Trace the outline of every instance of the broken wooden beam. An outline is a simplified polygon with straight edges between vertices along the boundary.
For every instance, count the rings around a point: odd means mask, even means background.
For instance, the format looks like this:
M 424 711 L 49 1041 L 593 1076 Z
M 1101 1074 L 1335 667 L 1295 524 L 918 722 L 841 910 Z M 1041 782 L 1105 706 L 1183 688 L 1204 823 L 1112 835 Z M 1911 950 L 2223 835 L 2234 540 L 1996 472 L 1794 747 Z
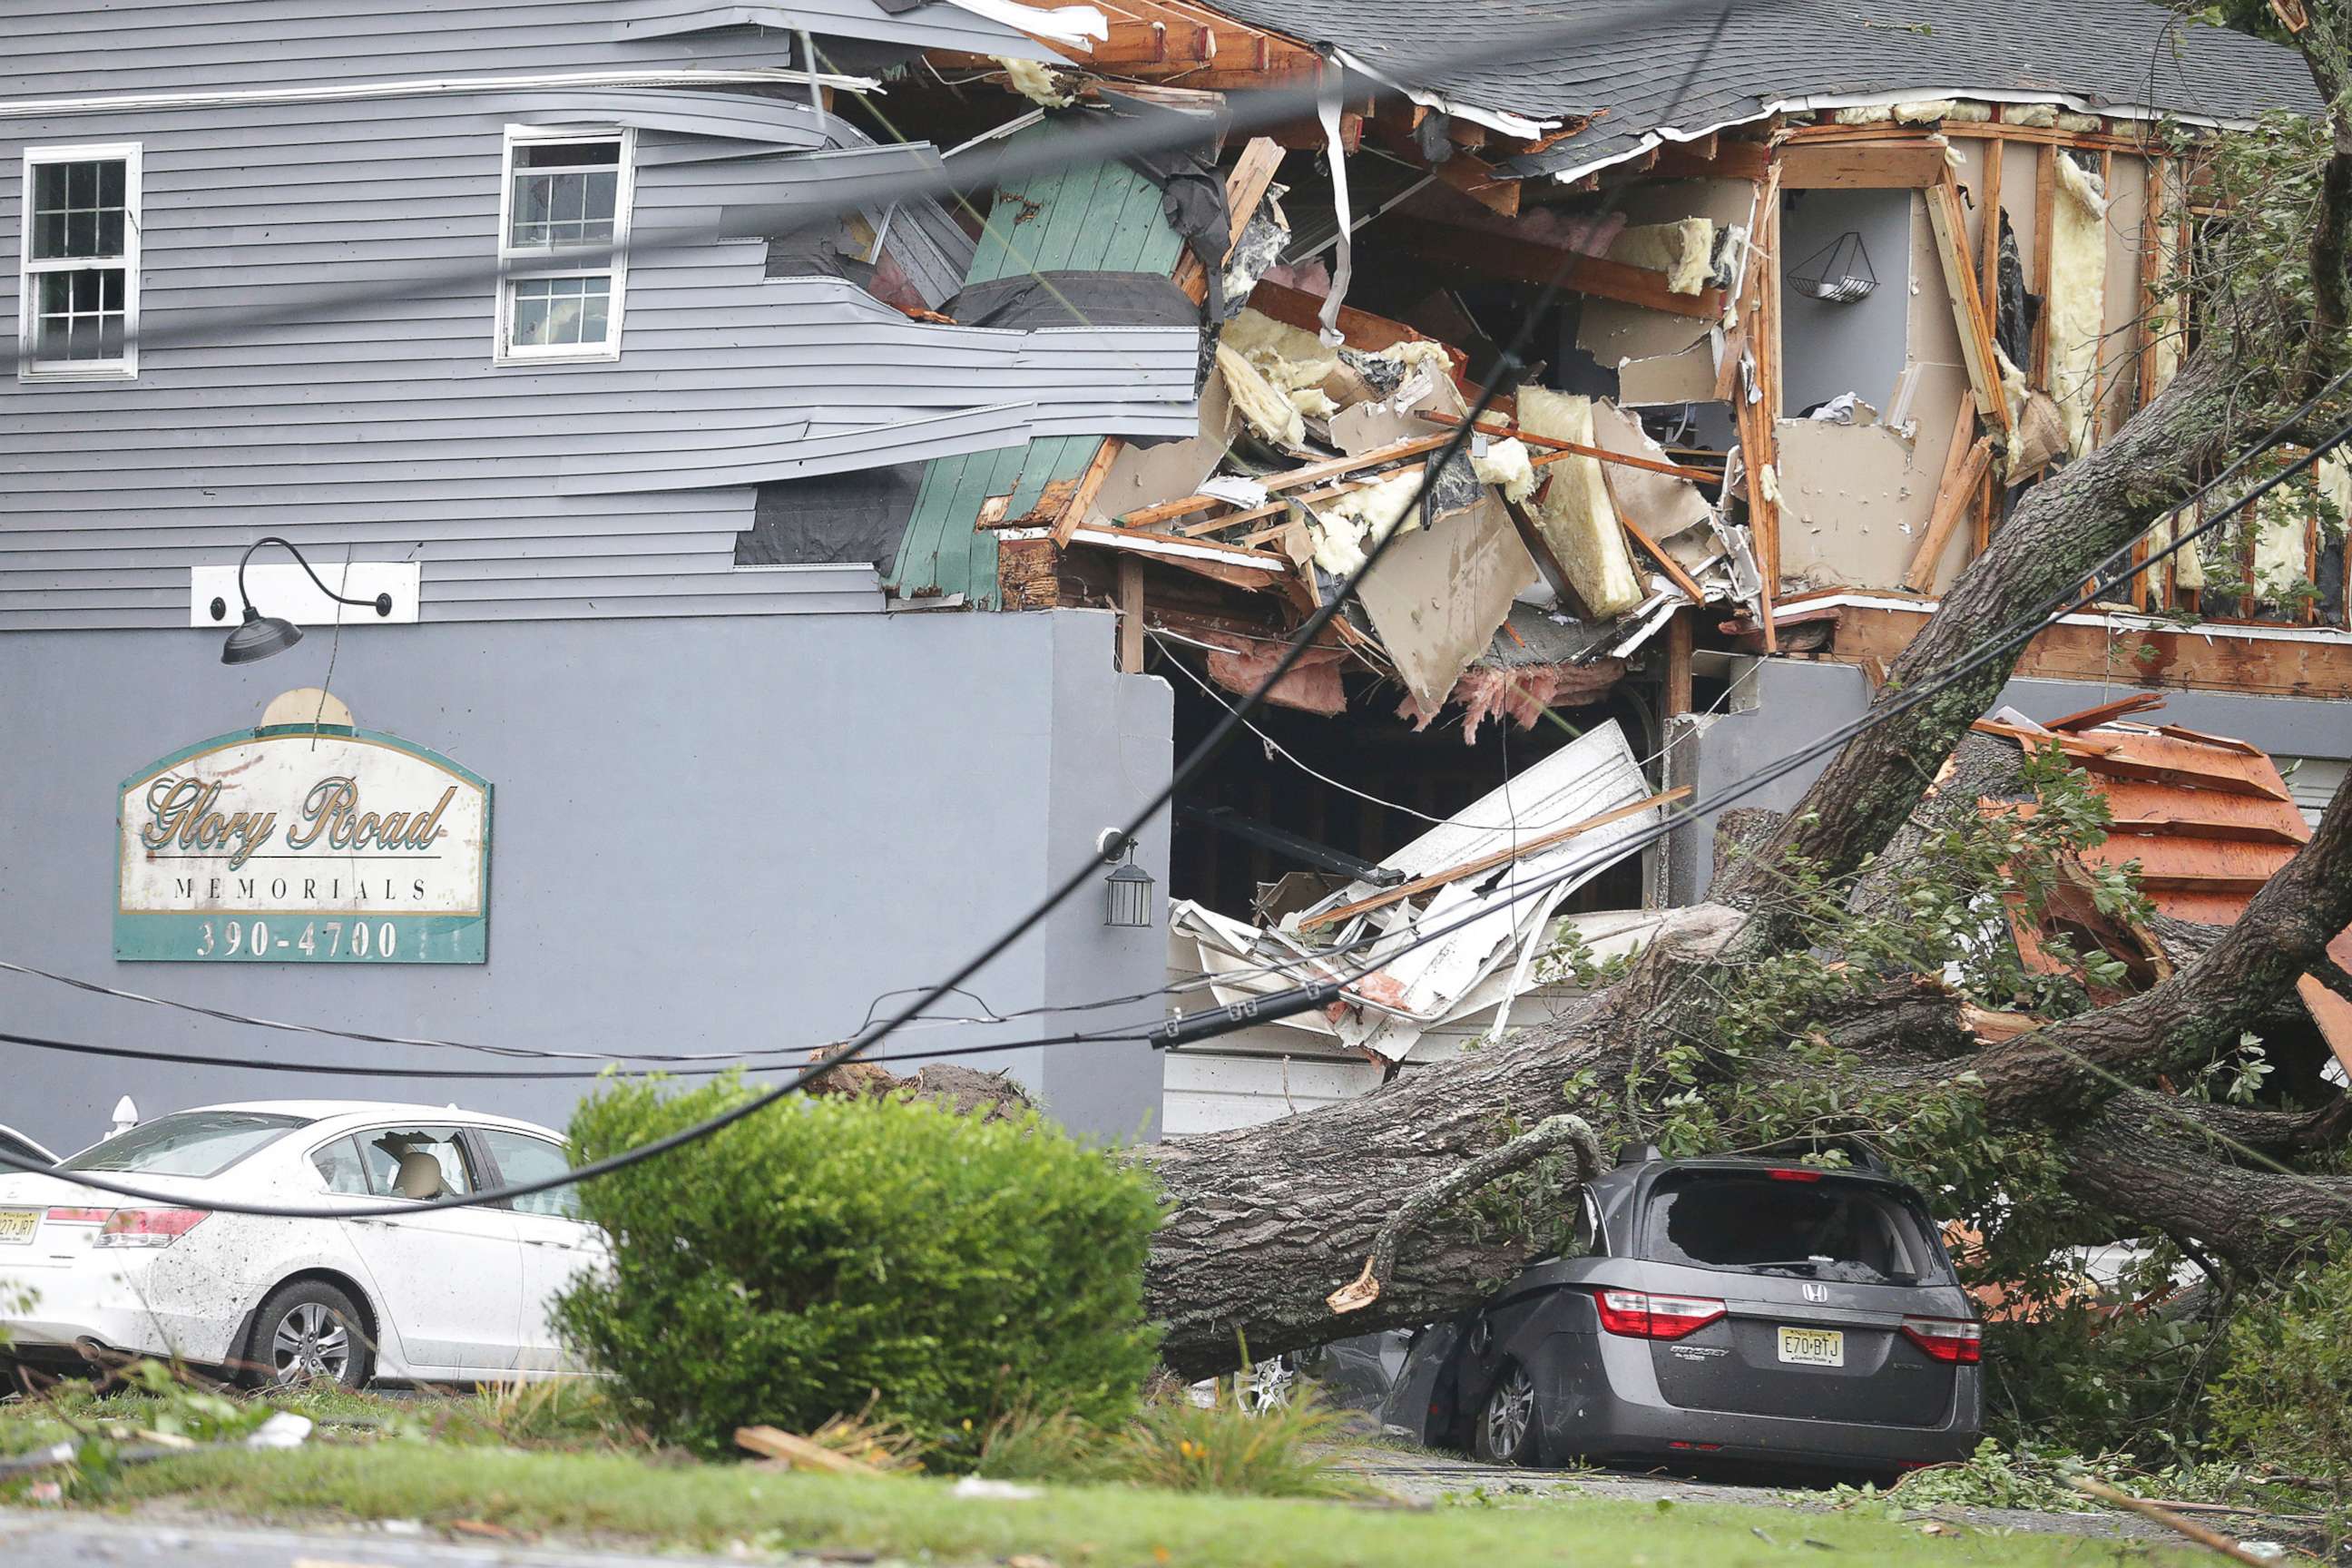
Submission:
M 1966 243 L 1965 216 L 1957 184 L 1947 167 L 1941 179 L 1923 192 L 1973 393 L 1988 424 L 2006 437 L 2011 432 L 2011 416 L 2002 391 L 1990 319 L 1986 313 Z
M 1779 163 L 1782 189 L 1921 189 L 1937 184 L 1947 170 L 1944 145 L 1924 136 L 1898 139 L 1793 142 L 1780 149 Z
M 1903 580 L 1905 586 L 1920 593 L 1931 592 L 1937 565 L 1960 519 L 1967 515 L 1975 500 L 1980 481 L 1990 470 L 1992 456 L 1992 438 L 1989 436 L 1978 439 L 1967 451 L 1957 472 L 1950 477 L 1937 495 L 1933 513 Z
M 1437 266 L 1467 270 L 1486 276 L 1543 286 L 1557 280 L 1568 290 L 1711 322 L 1720 319 L 1725 310 L 1724 290 L 1709 285 L 1696 293 L 1678 293 L 1668 285 L 1668 274 L 1502 234 L 1425 221 L 1391 225 L 1391 243 Z
M 1481 433 L 1520 441 L 1526 445 L 1590 458 L 1601 461 L 1639 468 L 1699 483 L 1720 483 L 1719 474 L 1570 441 L 1528 433 L 1514 426 L 1496 426 L 1481 421 L 1476 427 Z M 1435 411 L 1421 411 L 1417 416 L 1431 423 L 1459 426 L 1461 418 Z
M 1309 487 L 1366 468 L 1421 456 L 1443 447 L 1452 438 L 1448 436 L 1407 438 L 1358 456 L 1330 458 L 1276 475 L 1265 476 L 1260 481 L 1270 494 Z M 1122 516 L 1118 522 L 1129 528 L 1148 529 L 1192 513 L 1233 503 L 1216 495 L 1194 494 L 1136 510 Z
M 1686 784 L 1592 816 L 1519 844 L 1412 880 L 1370 897 L 1299 921 L 1297 931 L 1314 930 L 1386 907 L 1413 896 L 1556 847 L 1584 833 L 1653 809 L 1679 803 L 1693 795 L 1693 787 Z
M 850 1476 L 877 1476 L 885 1473 L 857 1459 L 805 1438 L 766 1425 L 737 1428 L 734 1436 L 737 1447 L 794 1468 Z
M 1631 540 L 1652 558 L 1669 579 L 1696 605 L 1703 605 L 1708 597 L 1703 588 L 1636 523 L 1620 510 L 1619 522 Z

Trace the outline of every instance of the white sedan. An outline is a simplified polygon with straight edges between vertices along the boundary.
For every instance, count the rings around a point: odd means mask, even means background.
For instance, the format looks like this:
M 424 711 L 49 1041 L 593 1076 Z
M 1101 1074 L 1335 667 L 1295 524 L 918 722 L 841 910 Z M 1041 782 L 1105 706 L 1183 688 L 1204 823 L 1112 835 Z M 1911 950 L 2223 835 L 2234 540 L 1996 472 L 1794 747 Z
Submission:
M 569 1168 L 561 1135 L 530 1123 L 447 1108 L 335 1100 L 226 1104 L 176 1112 L 126 1130 L 62 1162 L 54 1175 L 0 1172 L 0 1318 L 12 1356 L 23 1361 L 104 1359 L 125 1352 L 234 1370 L 254 1382 L 327 1380 L 357 1388 L 373 1378 L 459 1383 L 542 1379 L 576 1373 L 548 1321 L 551 1300 L 582 1271 L 601 1268 L 609 1257 L 602 1232 L 581 1218 L 571 1186 L 488 1205 L 444 1208 L 390 1217 L 296 1220 L 218 1213 L 206 1202 L 361 1208 L 526 1183 Z M 171 1203 L 137 1202 L 73 1183 L 77 1171 L 171 1195 Z

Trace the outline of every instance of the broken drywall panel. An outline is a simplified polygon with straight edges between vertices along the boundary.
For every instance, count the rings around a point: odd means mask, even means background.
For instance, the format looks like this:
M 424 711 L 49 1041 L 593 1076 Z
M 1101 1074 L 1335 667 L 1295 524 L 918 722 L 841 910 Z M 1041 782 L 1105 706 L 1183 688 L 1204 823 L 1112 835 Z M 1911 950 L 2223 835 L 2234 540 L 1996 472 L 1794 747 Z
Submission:
M 1632 225 L 1663 225 L 1687 218 L 1706 218 L 1717 228 L 1751 226 L 1757 187 L 1753 182 L 1741 179 L 1689 179 L 1643 182 L 1625 186 L 1613 194 L 1612 202 Z
M 1949 288 L 1938 259 L 1938 247 L 1921 193 L 1904 193 L 1910 216 L 1909 255 L 1916 259 L 1908 292 L 1908 317 L 1906 324 L 1909 362 L 1918 365 L 1967 366 Z M 1912 417 L 1925 428 L 1933 416 L 1919 405 L 1915 395 Z
M 1358 587 L 1357 595 L 1417 708 L 1425 715 L 1438 711 L 1460 676 L 1487 647 L 1496 627 L 1505 621 L 1517 595 L 1538 580 L 1539 574 L 1502 503 L 1490 495 L 1469 510 L 1412 531 L 1393 542 L 1378 570 Z
M 1627 465 L 1604 464 L 1603 477 L 1617 512 L 1664 545 L 1692 529 L 1703 532 L 1715 515 L 1695 482 Z M 1591 408 L 1595 445 L 1610 451 L 1664 464 L 1670 460 L 1664 447 L 1647 435 L 1637 417 L 1602 401 Z
M 1778 425 L 1781 503 L 1780 555 L 1782 578 L 1801 580 L 1809 587 L 1900 588 L 1933 509 L 1942 455 L 1938 450 L 1936 467 L 1927 467 L 1914 443 L 1885 425 L 1848 426 L 1816 420 L 1785 420 Z
M 1092 513 L 1104 518 L 1117 518 L 1141 508 L 1197 493 L 1230 450 L 1238 429 L 1239 417 L 1222 375 L 1208 376 L 1200 399 L 1200 432 L 1196 437 L 1149 446 L 1123 442 L 1094 499 Z
M 1606 368 L 1618 368 L 1626 362 L 1671 357 L 1707 342 L 1715 325 L 1706 321 L 1589 296 L 1582 302 L 1577 344 Z
M 1419 416 L 1428 412 L 1458 420 L 1466 415 L 1467 406 L 1450 375 L 1423 366 L 1411 369 L 1391 397 L 1358 402 L 1339 410 L 1328 420 L 1331 442 L 1349 456 L 1360 456 L 1402 441 L 1431 434 L 1438 426 Z
M 1910 356 L 1909 304 L 1911 294 L 1913 191 L 1895 189 L 1818 189 L 1785 194 L 1780 242 L 1782 254 L 1781 405 L 1792 417 L 1847 392 L 1888 409 Z M 1876 284 L 1868 294 L 1845 302 L 1825 301 L 1808 292 L 1796 279 L 1817 275 L 1842 246 L 1859 248 Z
M 2080 456 L 2090 445 L 2105 305 L 2106 264 L 2105 197 L 2099 179 L 2062 147 L 2055 155 L 2057 180 L 2053 209 L 2051 296 L 2048 305 L 2051 390 L 2065 421 L 2073 451 Z
M 1713 401 L 1718 379 L 1716 351 L 1711 333 L 1684 351 L 1672 354 L 1628 361 L 1618 368 L 1618 400 L 1626 406 L 1662 406 Z
M 1597 459 L 1575 457 L 1549 465 L 1549 478 L 1539 495 L 1533 514 L 1537 525 L 1591 617 L 1607 620 L 1636 606 L 1644 595 Z M 1592 400 L 1528 386 L 1518 395 L 1517 410 L 1521 427 L 1529 434 L 1590 446 L 1594 444 Z
M 2105 258 L 2100 374 L 2103 396 L 2099 429 L 2105 434 L 2116 430 L 2137 406 L 2139 336 L 2137 328 L 2142 304 L 2141 274 L 2142 244 L 2148 203 L 2148 164 L 2141 159 L 2116 154 L 2109 161 L 2105 228 Z

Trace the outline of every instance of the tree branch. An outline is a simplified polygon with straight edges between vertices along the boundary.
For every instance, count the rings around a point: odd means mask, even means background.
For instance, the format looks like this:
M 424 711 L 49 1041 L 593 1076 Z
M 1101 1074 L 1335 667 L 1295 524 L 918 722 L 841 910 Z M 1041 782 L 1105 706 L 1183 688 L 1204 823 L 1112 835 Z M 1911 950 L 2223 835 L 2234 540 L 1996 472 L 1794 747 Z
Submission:
M 1333 1292 L 1327 1301 L 1335 1315 L 1360 1311 L 1378 1299 L 1392 1275 L 1401 1237 L 1467 1194 L 1564 1149 L 1574 1152 L 1578 1168 L 1574 1183 L 1580 1187 L 1598 1175 L 1603 1164 L 1595 1133 L 1583 1118 L 1563 1113 L 1548 1119 L 1533 1129 L 1460 1165 L 1408 1197 L 1375 1235 L 1370 1254 L 1359 1279 Z

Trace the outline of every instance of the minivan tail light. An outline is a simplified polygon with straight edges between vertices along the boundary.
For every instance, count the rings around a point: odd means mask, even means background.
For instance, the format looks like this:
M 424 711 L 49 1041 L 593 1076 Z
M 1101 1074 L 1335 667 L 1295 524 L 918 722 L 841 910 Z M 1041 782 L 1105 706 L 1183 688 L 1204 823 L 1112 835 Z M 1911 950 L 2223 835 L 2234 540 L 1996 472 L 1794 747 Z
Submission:
M 1948 1364 L 1979 1364 L 1981 1360 L 1981 1326 L 1978 1321 L 1907 1317 L 1900 1323 L 1901 1333 L 1932 1359 Z
M 210 1215 L 210 1211 L 183 1208 L 119 1208 L 107 1218 L 92 1246 L 99 1247 L 167 1247 Z
M 46 1212 L 46 1220 L 52 1224 L 102 1225 L 113 1211 L 101 1207 L 52 1206 Z
M 1596 1300 L 1601 1327 L 1608 1332 L 1622 1336 L 1664 1341 L 1678 1340 L 1726 1316 L 1727 1309 L 1722 1300 L 1605 1289 L 1597 1292 Z
M 1822 1179 L 1822 1173 L 1820 1170 L 1802 1167 L 1771 1168 L 1765 1173 L 1771 1180 L 1802 1183 L 1817 1183 Z

